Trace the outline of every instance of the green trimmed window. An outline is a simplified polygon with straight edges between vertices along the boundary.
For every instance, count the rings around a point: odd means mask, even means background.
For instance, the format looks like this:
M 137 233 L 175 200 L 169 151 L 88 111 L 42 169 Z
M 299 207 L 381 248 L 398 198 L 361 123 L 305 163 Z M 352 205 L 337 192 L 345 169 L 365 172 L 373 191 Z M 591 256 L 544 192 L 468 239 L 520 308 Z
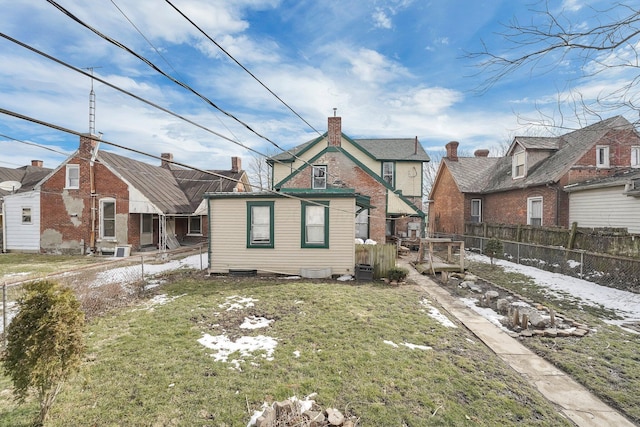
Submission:
M 266 202 L 247 202 L 247 248 L 274 248 L 274 201 Z
M 321 202 L 303 202 L 301 207 L 302 211 L 302 228 L 301 233 L 302 237 L 301 246 L 304 248 L 329 248 L 329 217 L 328 200 Z

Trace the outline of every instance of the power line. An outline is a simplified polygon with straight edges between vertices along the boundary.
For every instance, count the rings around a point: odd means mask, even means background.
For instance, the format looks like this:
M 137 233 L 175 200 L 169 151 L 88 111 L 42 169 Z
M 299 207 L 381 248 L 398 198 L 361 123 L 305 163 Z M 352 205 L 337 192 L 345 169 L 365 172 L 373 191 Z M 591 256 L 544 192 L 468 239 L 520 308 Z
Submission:
M 172 7 L 202 34 L 238 65 L 240 67 L 262 86 L 279 101 L 308 126 L 319 135 L 322 134 L 317 130 L 306 120 L 259 79 L 233 56 L 211 37 L 192 20 L 170 1 L 168 0 L 164 0 Z
M 166 72 L 149 60 L 116 40 L 102 33 L 77 17 L 53 0 L 47 0 L 47 2 L 54 6 L 60 11 L 79 24 L 93 32 L 100 37 L 117 47 L 129 53 L 137 58 L 154 70 L 170 80 L 174 83 L 182 87 L 200 98 L 208 104 L 243 126 L 248 130 L 273 145 L 280 150 L 285 151 L 278 144 L 256 131 L 250 126 L 230 113 L 221 108 L 208 98 L 187 84 L 175 78 Z
M 47 122 L 12 111 L 0 107 L 0 113 L 43 126 L 80 137 L 86 137 L 86 134 Z M 296 195 L 270 189 L 261 189 L 265 192 L 283 197 L 306 202 L 315 205 L 324 207 L 338 211 L 348 213 L 354 213 L 341 209 L 331 207 L 313 200 L 296 196 Z M 169 161 L 173 164 L 202 173 L 233 181 L 233 182 L 242 183 L 240 180 L 224 176 L 213 171 L 205 170 L 176 161 Z M 100 142 L 117 148 L 160 160 L 166 160 L 159 156 L 147 153 L 143 151 L 105 140 L 100 139 Z M 97 140 L 93 135 L 88 138 Z

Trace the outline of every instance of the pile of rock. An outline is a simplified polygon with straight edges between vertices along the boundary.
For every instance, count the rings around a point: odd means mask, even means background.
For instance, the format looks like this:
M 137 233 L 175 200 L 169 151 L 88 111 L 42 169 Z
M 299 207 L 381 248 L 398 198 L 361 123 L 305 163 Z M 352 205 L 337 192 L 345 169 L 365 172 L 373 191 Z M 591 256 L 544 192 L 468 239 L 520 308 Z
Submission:
M 458 287 L 479 295 L 478 300 L 478 305 L 491 309 L 504 316 L 502 323 L 511 330 L 513 336 L 530 337 L 536 335 L 555 337 L 582 337 L 589 333 L 589 327 L 574 320 L 566 317 L 541 304 L 537 304 L 529 299 L 495 284 L 482 280 L 472 274 L 458 275 L 461 281 Z
M 355 427 L 357 421 L 342 414 L 338 409 L 330 408 L 324 410 L 312 401 L 300 401 L 296 399 L 289 399 L 279 402 L 274 402 L 271 406 L 267 406 L 262 413 L 257 418 L 254 423 L 255 427 L 291 427 L 295 426 L 306 427 L 321 427 L 332 426 Z

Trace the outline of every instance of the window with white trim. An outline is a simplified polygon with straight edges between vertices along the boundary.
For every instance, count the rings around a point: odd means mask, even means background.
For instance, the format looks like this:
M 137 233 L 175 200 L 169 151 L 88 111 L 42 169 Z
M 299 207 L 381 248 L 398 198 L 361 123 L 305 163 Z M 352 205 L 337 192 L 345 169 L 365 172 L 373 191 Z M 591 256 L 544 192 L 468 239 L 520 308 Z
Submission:
M 542 226 L 543 204 L 543 197 L 532 197 L 527 199 L 528 203 L 527 216 L 527 224 L 534 226 Z
M 32 222 L 32 212 L 30 207 L 23 207 L 22 210 L 22 224 L 31 224 Z
M 80 164 L 66 164 L 65 188 L 70 189 L 79 189 L 80 169 Z
M 631 149 L 631 153 L 630 166 L 634 168 L 640 168 L 640 146 L 632 146 Z
M 599 168 L 607 168 L 610 166 L 609 157 L 609 146 L 596 146 L 596 167 Z
M 471 202 L 471 222 L 474 223 L 478 223 L 482 222 L 482 203 L 481 199 L 472 199 Z
M 247 202 L 247 248 L 274 248 L 274 201 L 268 202 Z
M 202 233 L 202 217 L 200 216 L 191 216 L 190 218 L 189 216 L 188 230 L 188 234 L 191 235 L 201 235 Z
M 316 202 L 312 203 L 306 202 L 302 202 L 302 232 L 301 230 L 302 237 L 301 246 L 304 248 L 329 248 L 329 219 L 328 202 Z
M 512 157 L 512 176 L 515 180 L 515 178 L 521 178 L 525 176 L 526 172 L 526 153 L 523 149 L 522 151 L 514 153 Z
M 383 162 L 382 167 L 382 176 L 383 180 L 387 182 L 390 186 L 394 187 L 394 162 Z
M 114 199 L 100 199 L 100 234 L 101 238 L 108 239 L 115 239 L 116 235 L 116 204 Z
M 312 169 L 313 178 L 312 179 L 312 189 L 326 189 L 327 185 L 327 165 L 320 165 L 318 166 L 313 166 Z

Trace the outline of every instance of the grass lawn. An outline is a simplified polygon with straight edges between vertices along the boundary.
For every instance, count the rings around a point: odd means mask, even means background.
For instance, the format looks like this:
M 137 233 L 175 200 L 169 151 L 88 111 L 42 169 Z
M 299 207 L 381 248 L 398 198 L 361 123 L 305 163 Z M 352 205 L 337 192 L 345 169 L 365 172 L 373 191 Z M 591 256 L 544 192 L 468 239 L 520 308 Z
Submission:
M 487 264 L 471 262 L 470 270 L 479 276 L 531 299 L 590 326 L 591 332 L 583 338 L 565 338 L 533 337 L 522 340 L 522 343 L 544 358 L 560 368 L 611 406 L 626 414 L 633 421 L 640 424 L 640 345 L 640 335 L 606 323 L 602 319 L 610 318 L 615 319 L 615 313 L 600 307 L 586 305 L 570 295 L 559 296 L 555 293 L 546 292 L 545 288 L 538 286 L 527 276 L 513 272 L 504 272 L 500 266 L 491 267 Z
M 67 383 L 52 409 L 50 426 L 246 426 L 250 416 L 266 402 L 317 393 L 316 402 L 325 408 L 334 407 L 359 419 L 358 426 L 505 426 L 509 425 L 550 426 L 571 425 L 537 391 L 464 328 L 449 328 L 429 315 L 425 292 L 413 286 L 390 287 L 379 284 L 358 284 L 337 282 L 211 278 L 186 274 L 172 275 L 158 292 L 168 295 L 164 300 L 153 299 L 94 319 L 87 327 L 88 350 L 80 373 Z M 0 426 L 26 427 L 38 411 L 35 401 L 19 407 L 12 402 L 7 378 L 0 376 Z M 246 336 L 261 342 L 276 340 L 275 349 L 231 354 L 225 362 L 211 356 L 219 352 L 197 341 L 205 336 L 222 337 L 239 344 Z M 241 329 L 240 325 L 250 316 L 272 320 L 267 328 Z

